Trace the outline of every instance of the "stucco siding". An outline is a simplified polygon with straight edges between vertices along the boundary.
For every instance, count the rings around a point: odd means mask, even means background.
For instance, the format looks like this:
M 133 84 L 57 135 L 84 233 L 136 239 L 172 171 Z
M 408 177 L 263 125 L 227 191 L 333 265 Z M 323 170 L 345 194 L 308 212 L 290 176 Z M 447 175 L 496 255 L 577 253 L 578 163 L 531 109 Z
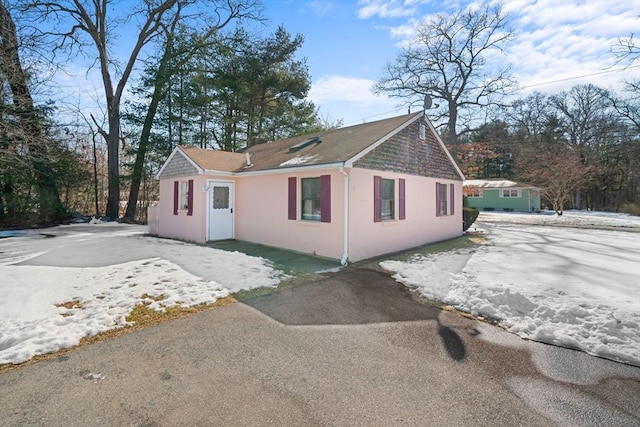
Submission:
M 392 172 L 375 171 L 353 167 L 350 172 L 349 259 L 353 262 L 383 254 L 452 238 L 462 235 L 462 194 L 461 181 L 423 177 Z M 385 179 L 394 179 L 396 188 L 395 219 L 374 223 L 374 176 L 380 176 Z M 436 182 L 454 185 L 455 200 L 454 215 L 436 216 Z M 406 219 L 399 220 L 398 183 L 399 178 L 405 179 Z
M 201 243 L 205 242 L 206 238 L 206 193 L 200 190 L 206 186 L 206 177 L 201 175 L 196 175 L 172 179 L 162 179 L 160 182 L 160 196 L 159 213 L 158 236 L 172 238 Z M 174 186 L 174 181 L 180 182 L 194 179 L 193 213 L 190 217 L 186 209 L 179 209 L 176 216 L 173 212 Z
M 343 176 L 336 170 L 319 170 L 301 173 L 281 173 L 238 177 L 236 183 L 236 239 L 284 248 L 334 259 L 341 259 L 343 248 Z M 301 186 L 300 179 L 318 177 L 322 175 L 331 175 L 331 223 L 326 223 L 300 219 L 301 204 L 300 197 Z M 288 181 L 289 177 L 295 177 L 297 182 L 296 212 L 298 217 L 294 220 L 288 220 Z

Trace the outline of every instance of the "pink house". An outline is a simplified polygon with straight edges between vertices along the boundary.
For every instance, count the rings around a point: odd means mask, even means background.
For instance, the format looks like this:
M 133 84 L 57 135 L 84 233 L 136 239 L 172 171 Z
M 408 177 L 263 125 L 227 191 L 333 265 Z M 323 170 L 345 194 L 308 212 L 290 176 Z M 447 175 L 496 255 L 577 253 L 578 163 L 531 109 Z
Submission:
M 228 239 L 235 239 L 273 246 L 340 260 L 343 264 L 451 238 L 462 235 L 462 187 L 463 175 L 425 115 L 421 112 L 253 146 L 241 154 L 180 146 L 174 150 L 156 176 L 160 181 L 160 203 L 156 229 L 159 236 L 198 242 Z

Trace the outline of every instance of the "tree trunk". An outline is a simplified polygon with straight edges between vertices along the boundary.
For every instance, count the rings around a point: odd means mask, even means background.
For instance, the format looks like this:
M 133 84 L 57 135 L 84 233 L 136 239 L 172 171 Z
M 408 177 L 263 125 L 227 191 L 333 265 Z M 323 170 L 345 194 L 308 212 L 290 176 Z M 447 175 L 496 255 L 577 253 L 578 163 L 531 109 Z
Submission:
M 28 87 L 27 77 L 22 67 L 19 56 L 17 35 L 15 25 L 9 13 L 4 4 L 0 1 L 0 60 L 12 94 L 14 109 L 31 150 L 35 175 L 35 181 L 38 191 L 40 221 L 44 223 L 54 222 L 62 218 L 64 209 L 61 203 L 59 193 L 44 141 L 44 133 Z
M 162 87 L 166 81 L 161 79 L 158 72 L 151 102 L 147 111 L 142 131 L 132 174 L 132 179 L 128 202 L 125 214 L 123 220 L 130 222 L 134 222 L 136 213 L 140 186 L 143 174 L 144 167 L 144 163 L 148 146 L 153 123 L 159 104 L 164 94 Z

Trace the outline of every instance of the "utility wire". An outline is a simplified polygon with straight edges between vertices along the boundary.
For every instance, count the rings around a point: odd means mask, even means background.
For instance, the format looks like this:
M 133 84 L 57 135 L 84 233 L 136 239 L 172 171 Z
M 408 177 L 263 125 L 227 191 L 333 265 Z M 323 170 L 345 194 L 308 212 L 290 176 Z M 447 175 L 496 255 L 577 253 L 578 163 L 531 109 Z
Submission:
M 624 70 L 635 68 L 639 68 L 640 65 L 636 65 L 617 69 L 606 70 L 592 73 L 583 75 L 554 80 L 545 82 L 530 84 L 522 87 L 522 89 L 525 89 L 533 87 L 545 85 L 572 80 L 599 75 L 615 72 L 626 71 Z

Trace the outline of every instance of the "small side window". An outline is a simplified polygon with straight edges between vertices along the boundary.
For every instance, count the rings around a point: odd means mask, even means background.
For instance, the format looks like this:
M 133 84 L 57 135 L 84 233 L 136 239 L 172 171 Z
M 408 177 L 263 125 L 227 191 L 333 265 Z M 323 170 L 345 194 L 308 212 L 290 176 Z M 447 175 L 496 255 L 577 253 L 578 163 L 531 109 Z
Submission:
M 391 179 L 382 179 L 382 195 L 381 218 L 383 220 L 393 220 L 395 217 L 395 180 Z
M 321 182 L 320 178 L 301 178 L 301 191 L 302 195 L 301 208 L 301 218 L 304 220 L 308 220 L 321 221 Z

